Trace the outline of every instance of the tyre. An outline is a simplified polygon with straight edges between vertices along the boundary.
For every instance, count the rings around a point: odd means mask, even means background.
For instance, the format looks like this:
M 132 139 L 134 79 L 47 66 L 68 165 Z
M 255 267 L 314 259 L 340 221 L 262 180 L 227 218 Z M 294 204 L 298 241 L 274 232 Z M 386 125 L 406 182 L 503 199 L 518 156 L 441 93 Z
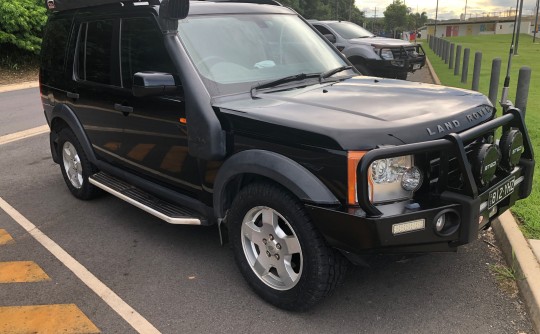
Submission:
M 261 298 L 280 308 L 293 311 L 303 311 L 313 306 L 324 297 L 329 295 L 342 280 L 346 271 L 348 262 L 340 253 L 328 247 L 312 223 L 301 202 L 289 192 L 277 185 L 270 183 L 252 183 L 241 190 L 234 200 L 227 219 L 230 231 L 231 244 L 236 262 L 242 274 L 250 286 Z
M 97 172 L 97 168 L 91 164 L 75 135 L 69 128 L 64 128 L 59 132 L 58 153 L 62 175 L 67 186 L 71 193 L 77 198 L 85 200 L 93 198 L 101 193 L 100 189 L 89 183 L 88 177 Z
M 408 72 L 397 72 L 395 76 L 396 79 L 405 80 L 407 79 Z

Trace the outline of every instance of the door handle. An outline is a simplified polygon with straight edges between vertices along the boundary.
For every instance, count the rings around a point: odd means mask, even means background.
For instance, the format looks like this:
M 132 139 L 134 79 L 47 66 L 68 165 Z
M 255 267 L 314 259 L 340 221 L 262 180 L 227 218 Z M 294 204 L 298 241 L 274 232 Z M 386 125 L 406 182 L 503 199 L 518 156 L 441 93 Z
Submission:
M 114 104 L 114 109 L 121 112 L 126 113 L 132 113 L 133 111 L 133 107 L 129 106 L 125 106 L 121 104 L 117 103 Z
M 77 93 L 71 92 L 67 92 L 67 96 L 68 98 L 79 99 L 79 94 Z

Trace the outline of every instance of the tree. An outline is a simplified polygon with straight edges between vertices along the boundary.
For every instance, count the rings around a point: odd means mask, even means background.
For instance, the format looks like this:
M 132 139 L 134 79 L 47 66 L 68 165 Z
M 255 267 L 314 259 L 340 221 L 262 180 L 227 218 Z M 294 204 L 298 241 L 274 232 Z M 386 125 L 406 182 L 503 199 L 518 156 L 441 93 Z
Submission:
M 393 3 L 387 6 L 384 12 L 384 16 L 385 26 L 387 30 L 395 31 L 400 30 L 407 29 L 408 22 L 407 17 L 409 13 L 409 10 L 406 5 L 399 0 L 395 0 Z
M 290 7 L 307 19 L 328 20 L 345 20 L 353 22 L 357 24 L 362 25 L 365 19 L 364 12 L 360 11 L 355 5 L 353 0 L 277 0 L 286 7 Z
M 0 3 L 0 49 L 7 50 L 15 48 L 28 53 L 39 54 L 40 50 L 42 30 L 47 19 L 45 6 L 43 0 L 2 0 Z
M 408 18 L 408 30 L 412 30 L 416 29 L 425 25 L 428 19 L 427 17 L 427 13 L 425 12 L 420 13 L 422 14 L 416 13 L 409 13 Z

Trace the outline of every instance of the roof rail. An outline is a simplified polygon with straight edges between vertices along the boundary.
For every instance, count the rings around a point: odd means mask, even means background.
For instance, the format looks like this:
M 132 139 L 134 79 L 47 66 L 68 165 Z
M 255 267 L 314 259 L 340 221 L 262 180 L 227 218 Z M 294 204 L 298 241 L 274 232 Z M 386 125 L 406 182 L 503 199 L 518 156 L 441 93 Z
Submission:
M 61 11 L 91 7 L 102 5 L 110 4 L 123 3 L 146 2 L 152 5 L 159 5 L 161 0 L 122 0 L 124 1 L 116 0 L 45 0 L 45 4 L 47 8 L 51 11 Z
M 283 6 L 280 2 L 273 0 L 202 0 L 200 1 L 220 2 L 239 3 L 247 3 L 262 4 L 279 6 Z

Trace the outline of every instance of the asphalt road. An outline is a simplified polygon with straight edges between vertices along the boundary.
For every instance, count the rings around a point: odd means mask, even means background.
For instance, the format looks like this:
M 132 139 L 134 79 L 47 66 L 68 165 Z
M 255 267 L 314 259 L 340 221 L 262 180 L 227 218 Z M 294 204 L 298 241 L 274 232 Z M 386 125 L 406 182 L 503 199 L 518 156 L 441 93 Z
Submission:
M 28 89 L 20 90 L 2 93 L 0 95 L 0 136 L 24 130 L 46 124 L 39 94 L 39 88 L 30 88 Z
M 521 305 L 521 301 L 500 288 L 489 265 L 497 261 L 489 245 L 480 239 L 450 254 L 431 254 L 413 258 L 377 257 L 370 260 L 371 268 L 355 267 L 349 273 L 343 286 L 314 309 L 305 313 L 286 312 L 268 305 L 251 292 L 236 268 L 230 249 L 219 245 L 217 228 L 169 225 L 114 197 L 106 195 L 92 201 L 80 201 L 71 196 L 64 183 L 58 166 L 51 161 L 47 133 L 0 146 L 0 196 L 17 210 L 163 333 L 251 333 L 255 332 L 288 333 L 532 333 L 530 322 Z M 131 333 L 136 332 L 79 279 L 4 212 L 0 209 L 0 228 L 8 231 L 15 240 L 14 244 L 0 248 L 0 261 L 31 260 L 39 264 L 50 277 L 50 281 L 35 283 L 0 284 L 0 306 L 75 303 L 103 333 Z M 30 101 L 40 101 L 35 90 L 29 90 L 0 94 L 0 135 L 44 124 L 41 109 L 34 106 L 22 107 Z M 7 101 L 22 115 L 13 115 L 1 104 Z M 5 119 L 15 119 L 14 124 L 6 123 Z

